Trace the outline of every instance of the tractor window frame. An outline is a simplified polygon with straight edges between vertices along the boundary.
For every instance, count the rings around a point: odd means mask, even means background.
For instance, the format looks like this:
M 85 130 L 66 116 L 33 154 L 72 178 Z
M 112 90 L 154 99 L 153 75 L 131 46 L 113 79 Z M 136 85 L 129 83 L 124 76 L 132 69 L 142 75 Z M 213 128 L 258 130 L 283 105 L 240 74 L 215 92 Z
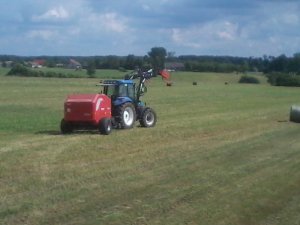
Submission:
M 127 91 L 128 97 L 134 100 L 135 100 L 136 96 L 135 98 L 135 84 L 131 84 L 127 86 Z
M 118 92 L 117 88 L 118 89 L 116 85 L 106 85 L 108 86 L 104 86 L 104 92 L 108 97 L 117 96 Z

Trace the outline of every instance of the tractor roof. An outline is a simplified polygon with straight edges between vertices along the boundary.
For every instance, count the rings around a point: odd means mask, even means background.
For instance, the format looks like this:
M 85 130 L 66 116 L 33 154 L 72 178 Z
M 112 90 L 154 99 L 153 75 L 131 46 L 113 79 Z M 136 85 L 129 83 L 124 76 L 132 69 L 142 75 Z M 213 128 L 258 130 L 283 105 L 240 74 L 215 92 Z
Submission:
M 105 85 L 103 86 L 110 85 L 116 85 L 127 84 L 131 84 L 135 83 L 131 80 L 103 80 L 105 81 L 101 81 L 103 82 L 98 85 Z

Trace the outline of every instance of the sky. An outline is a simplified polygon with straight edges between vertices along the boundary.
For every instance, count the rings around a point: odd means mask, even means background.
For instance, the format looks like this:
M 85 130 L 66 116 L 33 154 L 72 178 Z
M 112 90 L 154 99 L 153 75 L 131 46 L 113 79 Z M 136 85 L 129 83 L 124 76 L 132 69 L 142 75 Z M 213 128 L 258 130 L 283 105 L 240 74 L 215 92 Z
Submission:
M 74 55 L 78 56 L 111 55 L 125 56 L 131 54 L 139 56 L 147 55 L 152 47 L 163 47 L 177 56 L 182 55 L 206 55 L 251 57 L 276 56 L 283 54 L 290 56 L 300 51 L 300 0 L 46 0 L 0 0 L 1 7 L 0 20 L 0 54 L 31 56 L 48 55 L 55 56 Z

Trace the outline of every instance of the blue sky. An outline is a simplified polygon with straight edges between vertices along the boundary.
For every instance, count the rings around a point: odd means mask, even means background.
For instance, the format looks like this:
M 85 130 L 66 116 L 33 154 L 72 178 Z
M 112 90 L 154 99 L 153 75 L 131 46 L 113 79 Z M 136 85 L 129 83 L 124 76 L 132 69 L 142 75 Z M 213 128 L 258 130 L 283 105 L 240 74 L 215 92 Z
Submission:
M 84 56 L 101 55 L 145 55 L 153 47 L 165 47 L 167 51 L 173 52 L 177 55 L 229 55 L 233 56 L 258 57 L 265 55 L 277 56 L 281 54 L 292 55 L 300 50 L 300 0 L 178 0 L 50 0 L 0 0 L 1 7 L 0 22 L 0 54 L 30 55 L 34 56 L 41 55 L 80 55 Z

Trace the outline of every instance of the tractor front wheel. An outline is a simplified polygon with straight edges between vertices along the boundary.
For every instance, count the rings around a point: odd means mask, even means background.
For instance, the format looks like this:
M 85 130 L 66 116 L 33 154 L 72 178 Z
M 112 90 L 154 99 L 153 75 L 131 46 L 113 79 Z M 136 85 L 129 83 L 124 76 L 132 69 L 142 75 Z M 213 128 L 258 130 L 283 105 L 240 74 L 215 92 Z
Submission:
M 134 105 L 132 103 L 128 102 L 119 107 L 118 110 L 117 114 L 118 116 L 118 121 L 120 125 L 121 128 L 124 129 L 132 128 L 133 127 L 136 120 L 136 113 Z
M 143 112 L 139 121 L 141 126 L 144 127 L 154 127 L 157 121 L 157 117 L 155 112 L 154 110 L 150 108 L 146 108 Z

